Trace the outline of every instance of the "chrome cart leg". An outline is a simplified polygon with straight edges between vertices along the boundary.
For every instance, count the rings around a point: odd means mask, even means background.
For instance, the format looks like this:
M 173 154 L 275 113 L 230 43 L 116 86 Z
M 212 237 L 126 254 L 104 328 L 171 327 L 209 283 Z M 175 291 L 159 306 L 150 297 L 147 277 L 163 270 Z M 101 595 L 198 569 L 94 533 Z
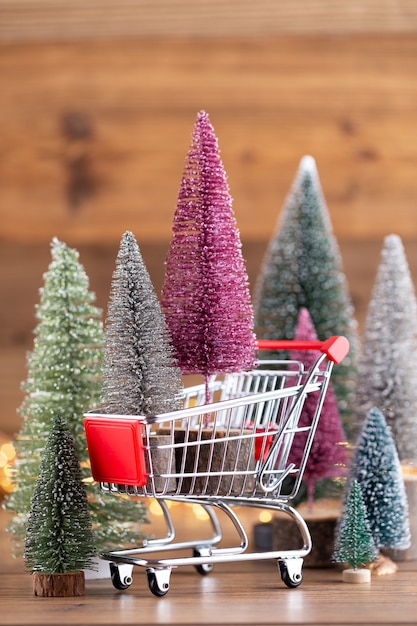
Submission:
M 208 541 L 203 544 L 195 546 L 193 550 L 193 557 L 198 558 L 206 556 L 210 558 L 213 552 L 213 547 L 221 541 L 222 537 L 222 530 L 216 514 L 212 506 L 201 503 L 201 506 L 205 511 L 209 518 L 213 532 L 211 540 Z M 214 567 L 214 563 L 200 563 L 195 565 L 196 571 L 201 575 L 205 576 L 212 572 Z
M 175 538 L 175 531 L 173 523 L 172 518 L 165 500 L 157 498 L 156 501 L 160 507 L 162 511 L 167 531 L 166 536 L 162 538 L 146 539 L 142 542 L 144 547 L 148 546 L 157 545 L 159 546 L 168 544 L 172 542 Z

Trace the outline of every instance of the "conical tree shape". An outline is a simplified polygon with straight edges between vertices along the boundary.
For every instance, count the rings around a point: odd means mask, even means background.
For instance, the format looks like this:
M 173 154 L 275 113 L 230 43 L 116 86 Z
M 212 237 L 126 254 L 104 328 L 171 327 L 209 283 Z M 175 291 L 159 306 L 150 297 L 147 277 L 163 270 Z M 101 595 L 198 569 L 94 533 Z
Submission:
M 181 372 L 174 362 L 172 348 L 166 323 L 137 243 L 132 233 L 128 231 L 122 237 L 113 278 L 105 328 L 105 343 L 102 392 L 104 412 L 117 414 L 152 415 L 169 411 L 179 408 L 179 397 L 182 390 Z
M 44 286 L 40 291 L 41 299 L 36 311 L 38 322 L 36 329 L 33 351 L 28 356 L 28 375 L 23 387 L 26 394 L 20 410 L 23 422 L 15 443 L 18 461 L 15 470 L 15 490 L 9 497 L 5 506 L 15 513 L 9 526 L 13 541 L 12 550 L 17 554 L 22 553 L 31 498 L 39 472 L 40 461 L 54 416 L 61 414 L 74 438 L 78 457 L 82 466 L 98 550 L 123 542 L 129 543 L 139 536 L 138 524 L 145 519 L 143 506 L 117 497 L 102 494 L 96 485 L 92 483 L 82 415 L 99 404 L 101 388 L 103 333 L 100 310 L 94 306 L 95 296 L 89 289 L 88 277 L 79 261 L 79 253 L 54 237 L 51 248 L 52 260 L 44 277 Z
M 323 195 L 314 159 L 308 155 L 301 160 L 298 172 L 286 201 L 276 230 L 268 246 L 255 287 L 254 307 L 256 332 L 259 338 L 293 339 L 299 310 L 302 306 L 308 309 L 319 339 L 323 340 L 333 335 L 345 335 L 351 344 L 349 354 L 333 371 L 332 378 L 340 412 L 348 436 L 355 389 L 358 345 L 357 326 L 337 243 L 332 230 L 330 219 Z
M 238 371 L 250 368 L 255 364 L 256 347 L 253 329 L 253 314 L 245 265 L 241 251 L 241 243 L 232 208 L 232 203 L 224 169 L 220 158 L 217 139 L 207 113 L 202 111 L 198 114 L 192 135 L 191 147 L 187 155 L 174 218 L 171 243 L 167 254 L 165 279 L 162 291 L 162 305 L 172 337 L 176 356 L 182 373 L 201 374 L 207 379 L 212 373 Z
M 378 551 L 375 545 L 366 515 L 366 508 L 363 499 L 360 485 L 355 479 L 351 484 L 347 497 L 345 509 L 342 515 L 335 539 L 335 548 L 333 556 L 334 561 L 340 563 L 348 563 L 355 571 L 359 566 L 367 564 L 375 560 L 378 555 Z
M 370 408 L 376 406 L 381 410 L 392 432 L 400 460 L 417 465 L 417 386 L 415 382 L 417 351 L 417 302 L 413 283 L 402 242 L 399 236 L 392 234 L 385 237 L 380 261 L 367 313 L 359 369 L 359 376 L 357 390 L 358 430 Z
M 389 428 L 381 411 L 374 406 L 368 413 L 351 463 L 350 478 L 359 482 L 367 512 L 367 517 L 375 543 L 378 548 L 407 549 L 410 544 L 410 533 L 408 513 L 408 504 L 398 456 L 394 441 Z
M 87 496 L 82 479 L 80 466 L 73 438 L 60 415 L 53 420 L 51 431 L 48 437 L 39 470 L 39 474 L 31 501 L 31 505 L 27 528 L 25 546 L 25 566 L 33 572 L 40 572 L 49 574 L 73 572 L 93 567 L 92 558 L 95 554 L 95 547 Z
M 307 497 L 310 508 L 312 508 L 316 481 L 327 478 L 342 476 L 346 471 L 347 459 L 346 448 L 344 444 L 346 440 L 333 388 L 330 381 L 323 403 L 320 417 L 311 449 L 306 462 L 303 479 L 307 486 Z M 299 340 L 316 341 L 317 337 L 309 312 L 301 307 L 295 334 L 295 339 Z M 307 432 L 300 432 L 295 435 L 287 463 L 293 463 L 299 468 L 303 456 L 308 434 Z M 318 392 L 309 393 L 305 401 L 298 425 L 308 427 L 312 424 L 318 400 Z M 295 351 L 290 351 L 290 358 L 303 363 L 308 372 L 314 365 L 319 355 L 319 351 Z

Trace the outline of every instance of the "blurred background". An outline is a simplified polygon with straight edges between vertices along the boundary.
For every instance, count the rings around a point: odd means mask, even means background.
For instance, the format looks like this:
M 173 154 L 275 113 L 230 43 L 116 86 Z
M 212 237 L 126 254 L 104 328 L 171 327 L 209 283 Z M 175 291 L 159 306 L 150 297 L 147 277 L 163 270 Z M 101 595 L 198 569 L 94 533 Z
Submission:
M 35 306 L 50 259 L 50 241 L 55 236 L 78 249 L 99 306 L 105 310 L 120 237 L 127 228 L 135 234 L 157 293 L 160 289 L 179 184 L 195 118 L 200 109 L 207 110 L 217 136 L 232 195 L 252 288 L 268 241 L 272 234 L 302 155 L 310 154 L 315 158 L 361 329 L 385 234 L 396 233 L 402 237 L 412 273 L 417 274 L 417 2 L 407 0 L 165 0 L 0 0 L 0 429 L 6 442 L 20 426 L 16 410 L 22 399 L 20 385 L 26 376 L 25 354 L 32 348 Z

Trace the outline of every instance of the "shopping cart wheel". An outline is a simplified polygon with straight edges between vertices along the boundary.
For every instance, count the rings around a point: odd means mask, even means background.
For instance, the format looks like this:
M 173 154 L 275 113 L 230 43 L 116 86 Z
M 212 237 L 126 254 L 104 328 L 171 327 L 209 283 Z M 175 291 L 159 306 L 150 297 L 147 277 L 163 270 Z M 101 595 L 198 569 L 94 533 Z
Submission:
M 171 572 L 171 568 L 160 569 L 148 568 L 146 571 L 149 589 L 156 596 L 160 597 L 165 596 L 168 592 L 170 587 L 169 580 Z
M 205 576 L 212 572 L 213 568 L 214 568 L 214 564 L 210 563 L 205 563 L 196 565 L 195 566 L 196 571 L 201 575 Z M 198 558 L 204 556 L 209 556 L 211 552 L 209 548 L 198 549 L 196 547 L 193 551 L 193 556 Z
M 303 563 L 303 559 L 299 558 L 295 558 L 285 561 L 281 560 L 278 562 L 282 581 L 284 582 L 287 587 L 292 588 L 298 587 L 301 583 L 303 579 L 302 568 Z
M 133 580 L 131 575 L 132 571 L 132 566 L 123 564 L 119 566 L 111 561 L 110 566 L 111 577 L 112 583 L 115 588 L 119 590 L 125 590 L 131 586 Z

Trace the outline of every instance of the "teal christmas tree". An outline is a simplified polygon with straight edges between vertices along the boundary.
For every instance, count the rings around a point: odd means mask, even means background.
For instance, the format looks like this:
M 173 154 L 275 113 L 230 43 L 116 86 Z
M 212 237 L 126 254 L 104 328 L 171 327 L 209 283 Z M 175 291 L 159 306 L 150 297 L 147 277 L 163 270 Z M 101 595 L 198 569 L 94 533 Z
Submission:
M 346 499 L 345 508 L 340 520 L 335 539 L 335 547 L 333 557 L 334 561 L 340 563 L 347 563 L 355 570 L 362 566 L 372 562 L 378 557 L 378 552 L 367 520 L 366 509 L 363 498 L 360 485 L 357 480 L 353 480 Z
M 410 530 L 408 512 L 408 504 L 399 460 L 393 437 L 382 413 L 378 408 L 373 407 L 368 413 L 351 462 L 350 475 L 350 480 L 357 480 L 360 485 L 367 513 L 367 517 L 374 541 L 377 548 L 388 548 L 401 550 L 409 548 L 410 542 Z
M 180 407 L 180 396 L 183 388 L 181 373 L 174 360 L 172 347 L 167 325 L 137 243 L 133 234 L 127 230 L 121 240 L 112 283 L 105 328 L 105 341 L 102 392 L 103 413 L 134 415 L 153 415 L 174 410 Z
M 44 448 L 54 417 L 58 414 L 62 415 L 73 437 L 88 495 L 91 516 L 98 550 L 102 550 L 115 543 L 134 541 L 138 534 L 138 524 L 145 520 L 144 508 L 133 503 L 115 496 L 110 497 L 99 492 L 91 477 L 83 423 L 83 414 L 98 405 L 100 400 L 103 344 L 103 330 L 100 310 L 94 305 L 95 295 L 89 291 L 89 281 L 76 251 L 54 237 L 51 247 L 52 260 L 44 277 L 44 284 L 40 291 L 40 302 L 36 309 L 37 321 L 33 350 L 27 357 L 28 376 L 23 385 L 25 396 L 20 409 L 23 421 L 16 439 L 17 461 L 14 478 L 15 488 L 5 504 L 14 514 L 9 529 L 13 542 L 12 549 L 16 555 L 21 554 L 23 550 L 27 519 Z
M 47 440 L 40 465 L 39 472 L 32 498 L 27 526 L 24 553 L 26 567 L 32 572 L 40 572 L 48 574 L 75 572 L 95 566 L 92 559 L 96 552 L 86 491 L 82 479 L 81 470 L 73 437 L 67 428 L 62 417 L 58 415 L 53 420 L 51 430 Z
M 253 367 L 256 362 L 256 345 L 253 327 L 253 313 L 245 265 L 225 172 L 220 156 L 217 139 L 207 113 L 200 111 L 196 120 L 181 182 L 172 230 L 172 238 L 166 260 L 166 270 L 161 302 L 167 320 L 179 366 L 183 374 L 201 374 L 207 383 L 210 374 L 239 371 Z
M 306 155 L 301 161 L 298 172 L 284 205 L 277 228 L 269 244 L 256 282 L 254 301 L 255 327 L 259 339 L 293 339 L 299 311 L 303 306 L 308 310 L 319 339 L 324 340 L 333 335 L 344 335 L 350 342 L 350 352 L 341 364 L 335 366 L 332 377 L 337 400 L 345 429 L 348 436 L 353 405 L 356 380 L 358 344 L 357 325 L 339 250 L 323 195 L 314 159 Z
M 346 472 L 347 461 L 346 440 L 333 388 L 330 381 L 323 403 L 313 442 L 306 463 L 303 476 L 303 480 L 307 486 L 307 501 L 312 510 L 316 484 L 321 480 L 343 476 Z M 309 312 L 301 307 L 294 338 L 301 341 L 317 341 L 317 336 Z M 296 434 L 293 441 L 287 463 L 294 463 L 298 468 L 302 460 L 309 432 L 303 431 Z M 299 421 L 299 427 L 310 427 L 316 411 L 318 399 L 318 392 L 307 395 Z M 319 351 L 291 350 L 289 358 L 303 363 L 305 370 L 309 371 L 314 365 L 320 353 Z
M 413 283 L 402 242 L 399 236 L 392 234 L 385 237 L 373 290 L 368 307 L 359 366 L 357 393 L 358 432 L 371 406 L 376 406 L 381 410 L 394 438 L 399 458 L 402 463 L 417 465 L 417 386 L 415 382 L 415 376 L 417 353 L 417 302 Z

